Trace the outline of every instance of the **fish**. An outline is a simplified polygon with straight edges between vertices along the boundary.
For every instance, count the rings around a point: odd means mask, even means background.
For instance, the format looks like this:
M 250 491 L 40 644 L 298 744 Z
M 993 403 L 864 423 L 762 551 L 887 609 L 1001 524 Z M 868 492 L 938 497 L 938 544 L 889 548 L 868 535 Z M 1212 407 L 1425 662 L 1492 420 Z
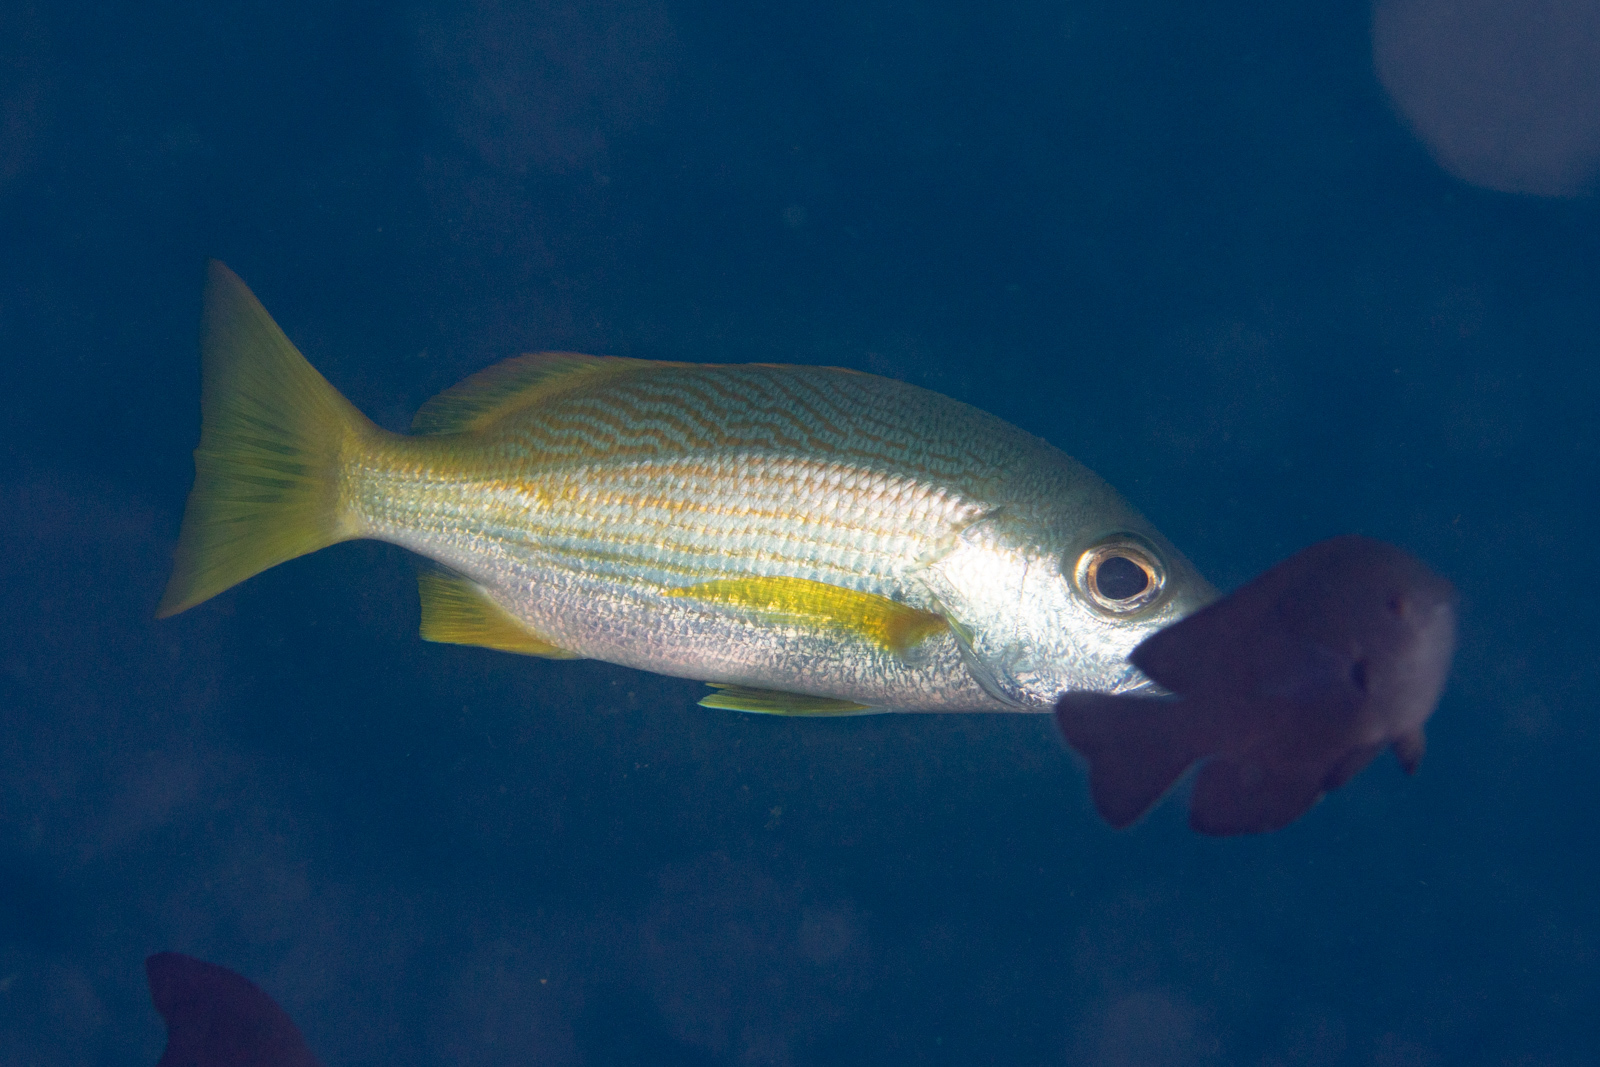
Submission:
M 589 658 L 711 684 L 704 706 L 783 715 L 843 715 L 890 711 L 1048 711 L 1066 690 L 1134 691 L 1150 684 L 1126 656 L 1143 639 L 1216 595 L 1185 557 L 1106 482 L 1052 445 L 983 411 L 911 384 L 841 368 L 768 364 L 697 364 L 555 352 L 520 355 L 484 369 L 423 404 L 405 435 L 376 427 L 308 363 L 237 275 L 215 260 L 208 268 L 202 323 L 201 431 L 194 478 L 158 617 L 175 615 L 268 568 L 341 541 L 367 537 L 398 545 L 420 557 L 421 638 L 556 659 Z
M 147 958 L 145 965 L 152 1001 L 167 1026 L 167 1046 L 156 1067 L 321 1067 L 291 1018 L 274 1000 L 248 979 L 222 966 L 175 952 L 160 952 Z
M 1195 763 L 1201 763 L 1189 802 L 1189 824 L 1200 833 L 1219 836 L 1268 832 L 1286 826 L 1366 767 L 1385 747 L 1393 750 L 1406 774 L 1414 773 L 1425 751 L 1424 725 L 1437 707 L 1450 670 L 1456 639 L 1456 596 L 1452 585 L 1402 549 L 1378 540 L 1352 535 L 1321 541 L 1279 563 L 1238 590 L 1143 640 L 1129 656 L 1133 663 L 1168 694 L 1065 693 L 1056 704 L 1056 721 L 1067 743 L 1088 761 L 1093 802 L 1106 823 L 1119 830 L 1139 820 Z

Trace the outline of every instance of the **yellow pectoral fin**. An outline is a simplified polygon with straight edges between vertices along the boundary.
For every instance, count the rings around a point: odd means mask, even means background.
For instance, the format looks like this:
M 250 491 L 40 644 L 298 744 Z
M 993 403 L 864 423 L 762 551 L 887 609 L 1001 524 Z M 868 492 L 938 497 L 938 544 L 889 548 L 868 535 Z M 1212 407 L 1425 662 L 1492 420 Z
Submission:
M 717 691 L 701 699 L 698 704 L 704 707 L 754 713 L 802 717 L 833 717 L 880 713 L 883 709 L 840 699 L 798 694 L 734 685 L 708 683 Z
M 811 580 L 781 576 L 714 580 L 674 590 L 669 595 L 688 598 L 744 609 L 758 615 L 847 632 L 867 639 L 878 646 L 902 657 L 928 638 L 948 628 L 947 620 L 941 615 L 915 608 L 886 597 Z
M 465 577 L 437 567 L 425 567 L 417 574 L 421 603 L 421 637 L 428 641 L 480 646 L 508 652 L 560 659 L 580 658 L 575 654 L 545 641 L 529 631 L 526 626 L 494 602 L 480 586 Z

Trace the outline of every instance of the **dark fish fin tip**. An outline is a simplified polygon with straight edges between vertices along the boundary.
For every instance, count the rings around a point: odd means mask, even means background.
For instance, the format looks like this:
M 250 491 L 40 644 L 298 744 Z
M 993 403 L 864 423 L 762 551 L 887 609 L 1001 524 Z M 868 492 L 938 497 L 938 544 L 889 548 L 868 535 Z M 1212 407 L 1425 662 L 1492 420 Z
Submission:
M 1414 774 L 1425 753 L 1426 747 L 1426 740 L 1423 728 L 1420 726 L 1394 739 L 1391 748 L 1398 760 L 1403 771 L 1408 775 Z
M 152 1001 L 167 1026 L 167 1046 L 157 1067 L 321 1067 L 289 1015 L 267 994 L 243 976 L 224 967 L 175 952 L 160 952 L 146 958 L 145 965 Z
M 1205 753 L 1197 741 L 1192 710 L 1176 700 L 1139 696 L 1119 696 L 1091 693 L 1067 693 L 1056 703 L 1056 723 L 1067 743 L 1089 763 L 1090 793 L 1100 817 L 1113 829 L 1125 829 L 1140 821 Z

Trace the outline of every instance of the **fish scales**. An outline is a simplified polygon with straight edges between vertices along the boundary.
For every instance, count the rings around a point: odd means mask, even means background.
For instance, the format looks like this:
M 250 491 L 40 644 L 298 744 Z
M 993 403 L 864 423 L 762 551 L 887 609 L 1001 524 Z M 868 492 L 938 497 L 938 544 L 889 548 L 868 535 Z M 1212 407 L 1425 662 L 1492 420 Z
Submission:
M 968 405 L 904 383 L 847 370 L 801 366 L 656 363 L 555 353 L 517 358 L 483 371 L 424 405 L 415 436 L 390 434 L 370 424 L 313 371 L 231 271 L 213 264 L 203 335 L 207 387 L 197 477 L 162 615 L 182 610 L 273 564 L 352 536 L 389 540 L 443 566 L 464 582 L 438 587 L 445 611 L 478 598 L 506 628 L 473 632 L 475 614 L 436 639 L 595 658 L 673 675 L 889 709 L 1046 711 L 1066 688 L 1123 691 L 1149 683 L 1124 658 L 1139 639 L 1210 599 L 1211 589 L 1157 531 L 1093 473 L 1045 442 Z M 1110 597 L 1092 589 L 1097 561 L 1115 557 L 1143 583 Z
M 881 654 L 855 665 L 833 664 L 806 639 L 775 663 L 772 642 L 749 646 L 749 624 L 708 619 L 706 610 L 670 597 L 674 589 L 740 575 L 798 577 L 889 597 L 922 609 L 936 609 L 931 595 L 906 578 L 929 548 L 984 507 L 930 471 L 954 469 L 959 448 L 931 450 L 910 424 L 894 428 L 876 407 L 854 402 L 846 390 L 897 391 L 906 387 L 853 373 L 808 369 L 799 389 L 773 380 L 788 368 L 664 368 L 678 379 L 652 390 L 640 382 L 599 395 L 562 395 L 514 419 L 485 442 L 408 439 L 400 450 L 411 462 L 361 466 L 351 479 L 355 508 L 371 533 L 431 556 L 494 590 L 497 601 L 543 636 L 577 653 L 700 675 L 714 657 L 719 680 L 768 685 L 793 684 L 794 659 L 804 658 L 829 692 L 860 699 L 931 702 L 925 685 L 908 692 L 905 665 Z M 932 686 L 983 706 L 993 703 L 964 678 L 953 641 L 928 653 L 947 668 Z M 680 641 L 659 633 L 663 617 L 679 628 Z M 867 434 L 852 436 L 852 407 Z M 999 464 L 992 462 L 974 466 L 991 479 Z M 705 647 L 712 640 L 727 646 L 712 658 Z M 714 404 L 721 418 L 703 417 Z
M 481 521 L 502 517 L 498 531 L 481 524 L 473 532 L 535 542 L 581 555 L 595 548 L 597 561 L 621 565 L 677 562 L 676 573 L 693 576 L 698 568 L 683 564 L 694 556 L 745 557 L 756 563 L 813 563 L 851 570 L 867 565 L 858 585 L 865 589 L 904 555 L 906 537 L 938 535 L 954 497 L 902 447 L 899 457 L 848 448 L 851 439 L 841 434 L 828 443 L 834 456 L 846 450 L 865 453 L 857 465 L 796 454 L 826 447 L 789 430 L 800 423 L 794 410 L 767 412 L 782 434 L 759 434 L 753 410 L 739 433 L 703 421 L 702 432 L 642 437 L 633 431 L 642 409 L 665 423 L 714 399 L 727 403 L 741 395 L 725 388 L 716 394 L 691 389 L 617 390 L 616 395 L 561 397 L 505 428 L 503 445 L 484 443 L 479 457 L 447 445 L 435 466 L 470 474 L 461 487 L 456 513 Z M 365 495 L 373 503 L 364 508 L 380 526 L 397 505 L 415 496 L 424 507 L 433 506 L 427 486 L 444 484 L 435 471 L 418 471 L 424 484 L 411 488 L 382 477 Z M 389 515 L 395 529 L 412 526 L 437 536 L 424 521 Z M 832 372 L 835 381 L 878 383 L 861 375 Z M 574 408 L 590 413 L 579 430 L 565 415 Z M 911 471 L 903 476 L 882 469 L 896 459 Z M 713 367 L 715 378 L 733 378 L 727 369 Z M 754 368 L 762 379 L 772 376 L 774 368 Z M 955 504 L 957 517 L 971 511 Z

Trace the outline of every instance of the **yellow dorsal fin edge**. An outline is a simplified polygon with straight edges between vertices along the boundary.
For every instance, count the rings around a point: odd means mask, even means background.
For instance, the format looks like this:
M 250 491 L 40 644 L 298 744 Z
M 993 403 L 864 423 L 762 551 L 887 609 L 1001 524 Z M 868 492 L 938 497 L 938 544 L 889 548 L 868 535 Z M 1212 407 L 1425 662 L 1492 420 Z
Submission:
M 561 659 L 579 658 L 576 654 L 549 643 L 528 630 L 526 626 L 490 599 L 483 587 L 460 575 L 437 566 L 425 566 L 418 572 L 418 584 L 421 601 L 421 637 L 428 641 L 478 646 L 527 655 Z
M 651 361 L 563 352 L 540 352 L 516 356 L 479 371 L 427 401 L 416 413 L 411 428 L 413 433 L 427 435 L 463 433 L 479 429 L 498 418 L 601 376 L 608 376 L 660 365 Z

